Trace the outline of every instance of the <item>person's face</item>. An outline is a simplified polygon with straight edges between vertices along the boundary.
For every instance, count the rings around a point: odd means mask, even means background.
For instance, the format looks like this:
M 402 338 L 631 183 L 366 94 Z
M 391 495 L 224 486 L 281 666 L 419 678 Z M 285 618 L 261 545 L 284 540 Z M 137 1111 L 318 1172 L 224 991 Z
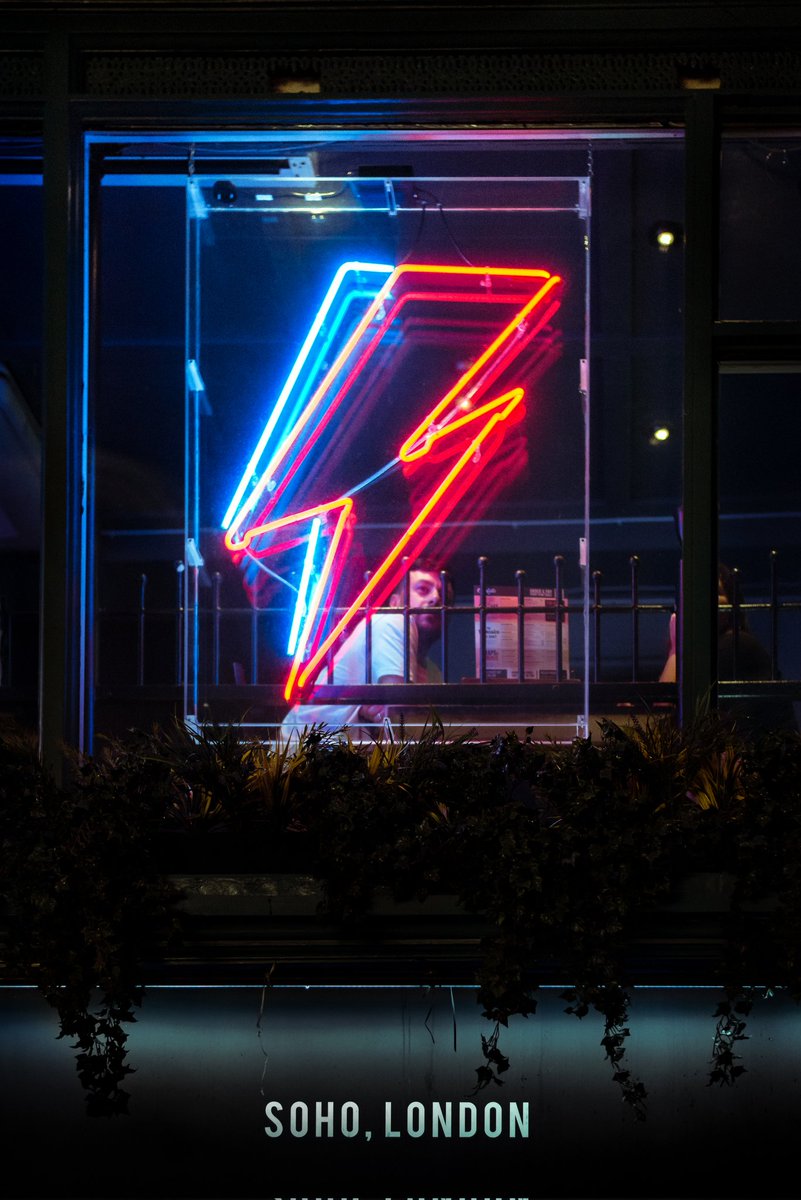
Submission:
M 431 610 L 415 614 L 413 618 L 416 623 L 418 630 L 432 633 L 439 632 L 440 627 L 441 583 L 439 575 L 433 572 L 418 570 L 411 570 L 409 580 L 409 605 L 411 609 L 417 608 Z M 400 607 L 404 601 L 404 590 L 402 586 L 392 597 L 392 602 Z

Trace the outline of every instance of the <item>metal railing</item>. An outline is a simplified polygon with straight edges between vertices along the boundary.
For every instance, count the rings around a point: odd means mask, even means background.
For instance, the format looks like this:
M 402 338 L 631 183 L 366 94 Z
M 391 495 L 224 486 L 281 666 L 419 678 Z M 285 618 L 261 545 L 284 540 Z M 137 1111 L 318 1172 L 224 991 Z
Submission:
M 442 571 L 437 655 L 442 684 L 490 683 L 486 639 L 490 620 L 508 616 L 514 620 L 517 659 L 509 680 L 527 683 L 526 623 L 546 613 L 555 624 L 553 682 L 556 687 L 572 678 L 571 665 L 565 659 L 562 633 L 566 623 L 583 621 L 583 595 L 565 586 L 565 557 L 558 554 L 553 557 L 548 599 L 534 600 L 527 592 L 527 572 L 518 568 L 507 581 L 489 585 L 489 558 L 478 557 L 472 602 L 449 602 L 449 576 Z M 187 668 L 184 563 L 174 564 L 173 598 L 169 601 L 151 599 L 149 575 L 143 572 L 130 578 L 131 606 L 97 608 L 94 636 L 95 684 L 135 688 L 184 686 Z M 658 648 L 666 649 L 668 619 L 675 606 L 668 586 L 655 599 L 643 598 L 639 555 L 629 556 L 627 584 L 608 584 L 600 570 L 591 571 L 590 604 L 590 681 L 598 684 L 609 678 L 634 685 L 656 681 L 653 618 L 663 617 Z M 250 689 L 281 682 L 270 677 L 268 648 L 287 612 L 277 607 L 223 602 L 223 575 L 216 571 L 198 593 L 201 599 L 197 617 L 201 648 L 202 687 L 207 690 L 234 686 Z M 790 614 L 801 613 L 801 601 L 781 586 L 778 552 L 770 551 L 768 589 L 760 599 L 744 602 L 739 570 L 734 571 L 736 584 L 731 604 L 719 608 L 731 614 L 735 679 L 743 617 L 760 619 L 770 660 L 770 681 L 783 679 L 779 664 L 783 629 Z M 0 694 L 11 689 L 36 690 L 36 667 L 29 627 L 36 624 L 36 613 L 12 609 L 0 594 Z M 476 631 L 475 678 L 453 668 L 453 630 L 457 621 L 472 623 Z M 412 681 L 410 622 L 422 610 L 411 605 L 408 578 L 401 603 L 391 609 L 402 619 L 404 630 L 404 678 Z M 365 614 L 365 682 L 372 684 L 371 627 L 375 614 L 388 608 Z M 223 629 L 236 626 L 236 653 L 232 653 Z M 490 593 L 501 586 L 512 593 L 500 603 Z M 649 620 L 648 651 L 643 655 L 643 622 Z M 785 674 L 785 681 L 801 682 L 800 670 Z M 628 627 L 621 639 L 621 623 Z
M 489 557 L 479 556 L 472 602 L 449 602 L 450 577 L 446 571 L 440 572 L 439 630 L 437 656 L 442 684 L 464 681 L 464 669 L 455 675 L 451 657 L 452 628 L 458 620 L 477 623 L 477 650 L 474 682 L 489 683 L 487 633 L 490 620 L 512 616 L 515 626 L 516 668 L 508 677 L 521 683 L 527 680 L 526 622 L 546 615 L 554 624 L 553 667 L 549 680 L 557 684 L 571 678 L 571 667 L 565 656 L 564 626 L 583 617 L 583 597 L 564 586 L 565 557 L 554 555 L 552 576 L 540 599 L 527 595 L 527 573 L 516 568 L 509 586 L 514 591 L 508 602 L 489 598 L 497 586 L 488 584 Z M 181 685 L 184 681 L 184 632 L 186 616 L 184 608 L 183 563 L 177 563 L 174 604 L 150 604 L 145 572 L 131 582 L 136 589 L 136 605 L 129 609 L 98 609 L 96 635 L 96 679 L 99 684 L 109 674 L 108 655 L 103 648 L 115 623 L 129 627 L 135 652 L 123 666 L 114 669 L 114 680 L 142 687 L 155 682 Z M 207 600 L 199 607 L 198 618 L 203 644 L 203 686 L 218 687 L 231 683 L 247 688 L 267 684 L 264 665 L 269 625 L 287 621 L 287 610 L 274 606 L 261 607 L 245 603 L 224 605 L 222 573 L 214 572 L 209 586 L 199 592 Z M 604 631 L 612 618 L 628 617 L 629 631 L 628 682 L 641 682 L 641 623 L 646 615 L 663 614 L 666 622 L 675 605 L 672 600 L 649 601 L 640 598 L 639 556 L 629 558 L 629 589 L 626 595 L 616 586 L 610 599 L 605 592 L 602 571 L 593 571 L 590 610 L 592 635 L 591 674 L 595 683 L 604 677 Z M 417 615 L 428 610 L 411 604 L 408 575 L 400 604 L 365 611 L 365 683 L 372 684 L 372 625 L 376 614 L 393 613 L 404 623 L 404 679 L 412 681 L 410 622 Z M 159 670 L 148 678 L 148 641 L 156 623 L 173 625 L 173 671 L 167 680 L 164 655 L 159 656 Z M 239 657 L 231 659 L 225 652 L 224 626 L 236 622 L 239 627 Z M 328 654 L 328 682 L 332 682 L 336 648 Z

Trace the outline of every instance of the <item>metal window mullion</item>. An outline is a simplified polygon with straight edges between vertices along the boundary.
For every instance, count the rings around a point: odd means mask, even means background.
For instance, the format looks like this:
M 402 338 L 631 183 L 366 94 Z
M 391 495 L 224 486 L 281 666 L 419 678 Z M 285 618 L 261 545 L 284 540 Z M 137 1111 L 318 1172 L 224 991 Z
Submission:
M 82 137 L 70 110 L 70 39 L 67 30 L 54 28 L 48 35 L 45 54 L 47 83 L 44 110 L 44 180 L 45 266 L 42 513 L 40 556 L 40 603 L 38 687 L 40 747 L 43 759 L 60 775 L 64 767 L 64 745 L 87 750 L 85 652 L 88 591 L 86 481 L 86 410 L 83 386 L 84 282 L 83 180 Z
M 718 403 L 717 368 L 713 337 L 717 303 L 719 224 L 719 177 L 720 137 L 718 99 L 713 91 L 689 92 L 685 104 L 686 118 L 684 348 L 683 495 L 682 562 L 678 656 L 680 719 L 686 722 L 706 697 L 713 706 L 717 699 L 717 643 L 718 481 L 717 436 Z

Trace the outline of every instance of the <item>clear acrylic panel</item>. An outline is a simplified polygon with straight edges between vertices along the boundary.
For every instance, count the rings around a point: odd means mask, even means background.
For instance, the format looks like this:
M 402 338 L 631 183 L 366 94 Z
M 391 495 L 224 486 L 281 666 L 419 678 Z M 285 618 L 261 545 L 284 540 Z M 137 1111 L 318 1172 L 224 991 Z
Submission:
M 196 721 L 232 717 L 269 732 L 291 712 L 336 726 L 362 707 L 357 724 L 373 734 L 391 697 L 363 687 L 393 683 L 392 717 L 415 729 L 436 709 L 444 722 L 491 728 L 497 722 L 577 732 L 587 721 L 589 398 L 589 182 L 586 147 L 548 148 L 534 137 L 511 141 L 430 133 L 266 142 L 247 149 L 216 146 L 196 155 L 186 186 L 187 235 L 185 716 Z M 527 687 L 500 717 L 497 689 Z M 553 703 L 554 683 L 563 689 L 568 717 Z M 429 593 L 417 591 L 421 558 Z

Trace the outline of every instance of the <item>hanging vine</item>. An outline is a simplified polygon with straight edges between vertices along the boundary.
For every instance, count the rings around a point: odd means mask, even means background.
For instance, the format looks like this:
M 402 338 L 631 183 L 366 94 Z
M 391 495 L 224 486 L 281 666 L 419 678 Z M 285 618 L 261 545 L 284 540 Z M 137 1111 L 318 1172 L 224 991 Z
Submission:
M 98 758 L 75 762 L 67 783 L 59 788 L 39 761 L 34 740 L 6 728 L 0 735 L 1 890 L 10 911 L 6 972 L 35 984 L 59 1015 L 61 1037 L 71 1039 L 90 1114 L 110 1116 L 128 1111 L 128 1029 L 142 1000 L 141 963 L 163 953 L 170 937 L 180 937 L 175 890 L 159 870 L 157 848 L 167 831 L 198 847 L 222 830 L 269 831 L 278 850 L 301 830 L 330 917 L 357 923 L 383 892 L 402 902 L 447 893 L 485 926 L 476 976 L 478 1002 L 492 1032 L 482 1037 L 474 1090 L 502 1086 L 509 1066 L 501 1035 L 511 1020 L 535 1015 L 539 985 L 555 975 L 573 981 L 562 997 L 569 1016 L 602 1018 L 600 1044 L 621 1100 L 638 1120 L 646 1115 L 647 1089 L 629 1065 L 631 984 L 626 950 L 640 914 L 658 908 L 694 871 L 724 871 L 732 884 L 725 943 L 717 968 L 722 995 L 710 1031 L 710 1084 L 730 1086 L 747 1070 L 745 1045 L 756 996 L 782 989 L 801 1000 L 801 734 L 790 732 L 748 734 L 710 713 L 679 729 L 668 717 L 602 725 L 600 736 L 563 745 L 540 744 L 508 734 L 485 746 L 449 737 L 436 718 L 421 738 L 357 749 L 344 738 L 311 729 L 291 750 L 253 743 L 232 726 L 191 733 L 179 724 L 110 741 Z

